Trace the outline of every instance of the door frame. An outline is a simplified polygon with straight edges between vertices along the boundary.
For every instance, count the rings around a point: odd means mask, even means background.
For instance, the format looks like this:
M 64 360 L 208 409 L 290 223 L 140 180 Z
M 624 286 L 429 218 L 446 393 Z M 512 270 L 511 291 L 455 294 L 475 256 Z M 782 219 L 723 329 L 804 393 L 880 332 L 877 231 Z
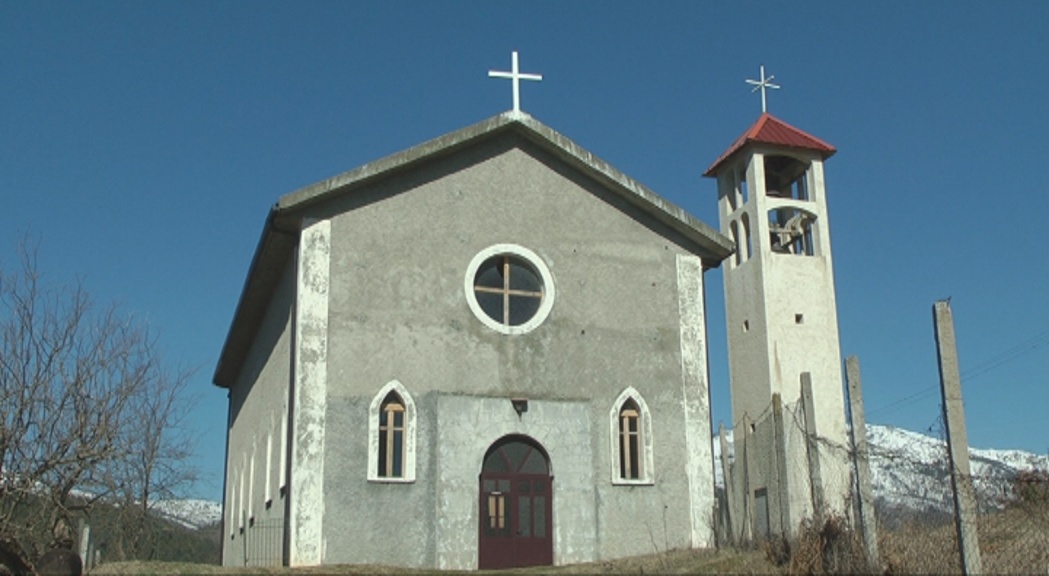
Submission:
M 542 445 L 532 438 L 522 435 L 506 435 L 493 442 L 485 452 L 478 484 L 478 569 L 491 569 L 553 565 L 553 477 L 550 473 L 550 459 Z

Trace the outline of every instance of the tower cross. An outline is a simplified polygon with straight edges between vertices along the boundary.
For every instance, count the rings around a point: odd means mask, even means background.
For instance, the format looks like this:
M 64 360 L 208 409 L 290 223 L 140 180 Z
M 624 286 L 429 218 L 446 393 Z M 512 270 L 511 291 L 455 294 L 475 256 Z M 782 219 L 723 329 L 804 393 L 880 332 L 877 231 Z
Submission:
M 520 112 L 519 82 L 523 79 L 527 80 L 542 81 L 542 75 L 536 74 L 523 74 L 519 72 L 518 63 L 518 51 L 512 51 L 512 68 L 510 72 L 497 71 L 491 70 L 487 73 L 489 77 L 508 78 L 512 80 L 513 100 L 513 112 Z
M 780 89 L 780 86 L 771 82 L 774 78 L 774 76 L 765 77 L 764 65 L 760 65 L 760 80 L 745 79 L 747 83 L 755 86 L 751 93 L 761 90 L 762 102 L 762 111 L 763 113 L 767 112 L 766 93 L 767 89 Z

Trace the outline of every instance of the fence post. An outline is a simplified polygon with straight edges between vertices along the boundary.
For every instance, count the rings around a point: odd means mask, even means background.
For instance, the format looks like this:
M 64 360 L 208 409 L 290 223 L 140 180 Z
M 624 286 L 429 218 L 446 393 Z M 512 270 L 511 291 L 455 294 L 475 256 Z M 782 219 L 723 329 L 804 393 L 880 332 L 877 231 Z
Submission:
M 82 565 L 85 571 L 93 566 L 90 563 L 90 558 L 88 557 L 90 536 L 90 525 L 82 518 L 78 520 L 79 528 L 79 534 L 78 551 L 82 561 Z
M 783 422 L 783 412 L 781 394 L 774 393 L 772 399 L 773 433 L 774 443 L 773 447 L 776 466 L 777 485 L 775 493 L 778 503 L 779 519 L 779 534 L 788 537 L 793 535 L 790 518 L 790 494 L 787 475 L 786 445 L 785 430 Z
M 739 476 L 741 502 L 740 507 L 742 520 L 742 524 L 738 541 L 745 542 L 753 541 L 752 503 L 753 495 L 751 491 L 750 480 L 750 473 L 752 465 L 750 449 L 751 428 L 748 415 L 744 414 L 741 421 L 742 435 L 742 472 Z M 736 435 L 739 431 L 734 429 L 734 445 L 741 439 Z M 737 457 L 737 462 L 741 461 Z
M 877 539 L 877 529 L 870 473 L 869 451 L 866 435 L 866 430 L 859 362 L 857 356 L 848 356 L 846 360 L 846 370 L 853 451 L 852 458 L 856 475 L 860 507 L 859 521 L 869 567 L 876 571 L 881 570 Z
M 821 474 L 819 449 L 815 419 L 815 409 L 812 389 L 811 374 L 807 372 L 803 372 L 800 377 L 801 381 L 801 395 L 802 395 L 807 457 L 809 471 L 810 493 L 814 514 L 817 524 L 821 524 L 824 510 L 824 495 Z
M 728 443 L 723 423 L 719 423 L 719 434 L 720 456 L 723 478 L 725 508 L 726 512 L 725 517 L 725 532 L 727 533 L 729 544 L 735 544 L 735 536 L 733 526 L 734 487 L 733 476 L 729 461 L 728 450 Z
M 973 487 L 968 454 L 967 434 L 965 424 L 953 320 L 949 300 L 936 301 L 933 308 L 934 324 L 948 449 L 952 487 L 956 513 L 956 526 L 961 555 L 963 574 L 977 574 L 982 572 L 977 530 L 977 514 L 975 492 Z

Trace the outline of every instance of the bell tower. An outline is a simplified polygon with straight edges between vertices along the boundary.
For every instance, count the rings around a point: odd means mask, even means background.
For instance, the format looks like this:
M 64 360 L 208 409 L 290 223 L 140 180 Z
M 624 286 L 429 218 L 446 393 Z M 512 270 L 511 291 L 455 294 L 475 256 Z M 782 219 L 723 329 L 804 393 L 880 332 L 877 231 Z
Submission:
M 756 122 L 719 157 L 703 175 L 717 178 L 720 231 L 736 243 L 736 251 L 723 266 L 734 435 L 737 449 L 746 435 L 755 463 L 748 466 L 748 501 L 754 508 L 752 530 L 754 534 L 794 531 L 802 519 L 813 514 L 814 505 L 841 512 L 849 485 L 841 365 L 824 169 L 824 161 L 836 152 L 834 147 L 764 112 Z M 811 381 L 812 401 L 808 416 L 816 433 L 806 436 L 806 415 L 802 400 L 802 379 Z M 780 397 L 781 417 L 773 419 L 773 395 Z M 767 463 L 776 453 L 785 455 L 784 462 Z

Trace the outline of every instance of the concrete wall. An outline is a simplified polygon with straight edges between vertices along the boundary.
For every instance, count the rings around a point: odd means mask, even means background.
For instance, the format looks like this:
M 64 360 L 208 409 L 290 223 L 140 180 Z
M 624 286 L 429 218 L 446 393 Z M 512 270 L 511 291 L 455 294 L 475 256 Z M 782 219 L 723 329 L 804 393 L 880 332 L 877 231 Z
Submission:
M 328 319 L 323 562 L 361 562 L 468 569 L 476 566 L 478 474 L 485 449 L 506 433 L 530 434 L 548 450 L 554 472 L 555 562 L 566 563 L 650 552 L 654 549 L 712 543 L 713 483 L 702 305 L 702 272 L 697 259 L 680 271 L 679 257 L 693 258 L 690 249 L 664 227 L 517 136 L 505 135 L 345 196 L 308 216 L 331 220 L 330 285 Z M 533 250 L 550 270 L 558 293 L 546 322 L 527 334 L 507 336 L 482 325 L 468 307 L 463 287 L 467 264 L 480 251 L 497 243 L 513 243 Z M 367 481 L 367 409 L 379 389 L 395 379 L 409 391 L 418 410 L 415 482 L 407 483 Z M 614 486 L 607 411 L 625 387 L 636 387 L 652 411 L 655 484 Z M 530 411 L 518 419 L 508 398 L 529 397 Z
M 289 262 L 276 289 L 241 373 L 230 391 L 230 417 L 226 489 L 224 505 L 223 564 L 229 566 L 257 564 L 276 555 L 279 563 L 283 539 L 281 526 L 285 511 L 285 492 L 281 490 L 285 477 L 281 464 L 286 462 L 280 451 L 287 446 L 286 431 L 288 388 L 291 376 L 291 327 L 296 275 L 294 264 Z

